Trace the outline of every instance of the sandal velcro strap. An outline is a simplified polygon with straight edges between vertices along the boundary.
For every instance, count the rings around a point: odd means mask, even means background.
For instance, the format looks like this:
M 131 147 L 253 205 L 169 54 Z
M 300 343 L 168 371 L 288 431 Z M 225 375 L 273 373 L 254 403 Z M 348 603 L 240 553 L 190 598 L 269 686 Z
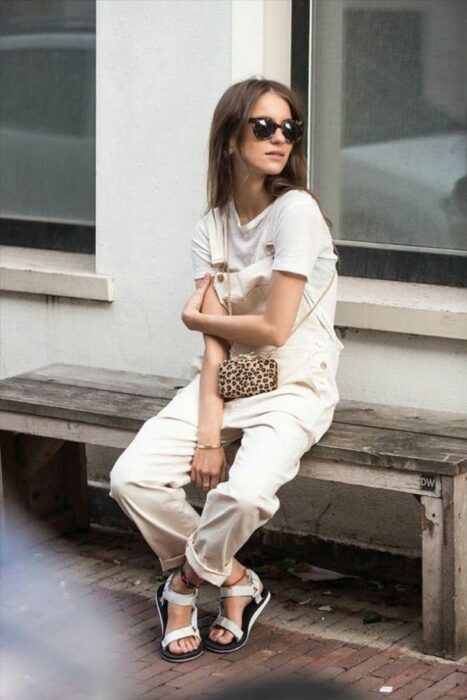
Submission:
M 259 577 L 252 569 L 249 570 L 252 582 L 250 585 L 240 586 L 220 587 L 220 598 L 244 596 L 252 596 L 256 603 L 260 603 L 262 598 L 259 586 Z
M 186 594 L 177 593 L 170 588 L 174 575 L 175 574 L 171 574 L 166 581 L 163 591 L 163 596 L 168 602 L 183 606 L 191 606 L 195 604 L 198 591 L 192 593 Z
M 165 649 L 171 642 L 176 641 L 183 638 L 194 636 L 200 639 L 200 634 L 198 628 L 191 625 L 190 625 L 174 630 L 165 636 L 161 643 L 162 647 Z
M 163 595 L 168 602 L 183 606 L 189 606 L 193 605 L 196 599 L 196 594 L 180 594 L 174 591 L 170 590 L 164 590 Z
M 222 627 L 226 629 L 234 635 L 239 642 L 243 635 L 243 630 L 235 623 L 231 620 L 219 614 L 213 624 L 214 626 L 218 626 Z

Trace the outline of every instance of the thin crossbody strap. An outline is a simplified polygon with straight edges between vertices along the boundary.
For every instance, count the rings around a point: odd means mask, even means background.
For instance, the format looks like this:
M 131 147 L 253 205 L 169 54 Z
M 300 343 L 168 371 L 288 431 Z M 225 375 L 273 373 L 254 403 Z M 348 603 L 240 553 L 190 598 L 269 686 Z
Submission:
M 229 256 L 229 252 L 227 232 L 227 207 L 225 207 L 223 219 L 223 233 L 224 249 L 224 253 L 226 264 L 226 268 L 228 287 L 228 305 L 229 315 L 232 315 L 230 293 L 230 279 Z
M 223 221 L 223 231 L 224 251 L 226 263 L 226 267 L 228 287 L 228 306 L 229 314 L 232 314 L 231 308 L 230 291 L 230 277 L 229 258 L 229 254 L 227 230 L 227 207 L 224 212 Z M 320 296 L 311 309 L 310 313 L 312 313 L 316 307 L 323 297 L 327 292 L 331 286 L 337 273 L 336 269 L 329 282 L 324 290 Z M 308 315 L 299 323 L 301 323 L 306 319 Z

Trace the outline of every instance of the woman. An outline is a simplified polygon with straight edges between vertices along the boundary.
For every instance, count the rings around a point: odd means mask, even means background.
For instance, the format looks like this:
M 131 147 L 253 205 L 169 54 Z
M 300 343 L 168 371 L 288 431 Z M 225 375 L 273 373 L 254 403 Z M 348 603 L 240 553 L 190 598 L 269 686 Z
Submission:
M 208 210 L 192 230 L 192 253 L 196 291 L 183 308 L 182 320 L 189 329 L 203 333 L 205 350 L 192 364 L 193 377 L 157 415 L 147 421 L 111 471 L 111 494 L 137 525 L 166 571 L 174 569 L 155 594 L 162 627 L 161 655 L 169 661 L 181 662 L 195 658 L 206 649 L 227 653 L 244 646 L 253 624 L 271 597 L 254 571 L 243 566 L 234 556 L 254 531 L 268 521 L 280 506 L 275 492 L 298 473 L 300 458 L 329 428 L 339 397 L 335 379 L 340 351 L 343 347 L 333 328 L 336 299 L 336 256 L 327 222 L 315 197 L 306 188 L 306 164 L 303 148 L 304 109 L 298 95 L 280 82 L 254 78 L 234 84 L 222 96 L 214 112 L 209 145 Z M 271 352 L 278 363 L 278 386 L 275 390 L 225 401 L 218 391 L 219 364 L 230 355 Z M 203 643 L 197 627 L 196 594 L 205 581 L 220 587 L 219 613 Z M 191 481 L 208 495 L 201 516 L 188 504 L 182 487 Z M 224 446 L 242 438 L 227 479 Z M 227 223 L 227 244 L 218 222 Z

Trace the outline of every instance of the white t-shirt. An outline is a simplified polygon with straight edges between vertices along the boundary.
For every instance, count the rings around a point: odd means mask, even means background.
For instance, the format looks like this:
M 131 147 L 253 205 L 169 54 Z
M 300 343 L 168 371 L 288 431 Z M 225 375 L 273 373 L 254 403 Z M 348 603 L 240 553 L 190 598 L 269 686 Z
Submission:
M 309 193 L 295 189 L 288 191 L 277 198 L 252 220 L 245 224 L 241 225 L 232 197 L 228 205 L 229 269 L 235 273 L 269 255 L 264 242 L 271 240 L 274 245 L 274 259 L 271 270 L 290 271 L 304 276 L 311 285 L 317 296 L 325 287 L 334 271 L 337 257 L 334 251 L 330 231 L 317 203 Z M 208 272 L 214 273 L 216 269 L 211 265 L 209 237 L 206 214 L 197 222 L 192 231 L 191 248 L 193 273 L 195 281 Z M 335 293 L 330 292 L 323 299 L 329 321 L 333 324 L 335 307 Z

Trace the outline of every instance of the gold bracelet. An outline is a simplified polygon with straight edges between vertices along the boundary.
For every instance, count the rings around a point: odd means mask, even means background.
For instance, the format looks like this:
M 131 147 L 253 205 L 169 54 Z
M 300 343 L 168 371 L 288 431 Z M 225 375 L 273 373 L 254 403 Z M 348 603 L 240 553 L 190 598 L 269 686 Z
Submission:
M 217 445 L 205 445 L 197 444 L 196 447 L 200 449 L 216 449 L 222 447 L 222 445 L 221 444 Z

